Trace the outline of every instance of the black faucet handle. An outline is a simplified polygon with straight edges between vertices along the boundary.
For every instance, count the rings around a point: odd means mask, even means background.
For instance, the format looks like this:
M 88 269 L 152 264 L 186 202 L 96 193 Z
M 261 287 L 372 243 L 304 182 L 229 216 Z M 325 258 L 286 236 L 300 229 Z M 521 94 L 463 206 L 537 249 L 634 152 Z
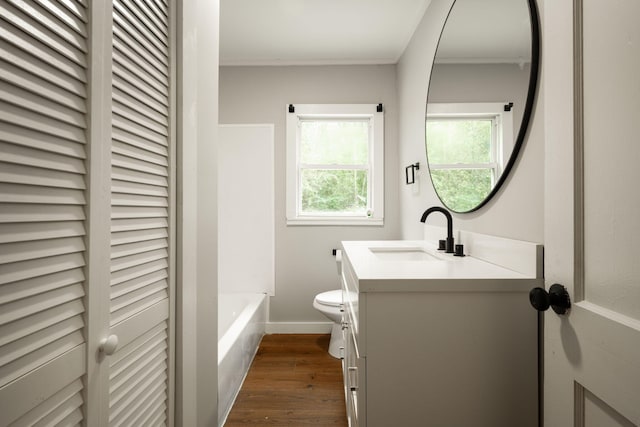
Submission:
M 445 247 L 445 253 L 454 253 L 454 238 L 452 237 L 448 237 L 446 238 Z

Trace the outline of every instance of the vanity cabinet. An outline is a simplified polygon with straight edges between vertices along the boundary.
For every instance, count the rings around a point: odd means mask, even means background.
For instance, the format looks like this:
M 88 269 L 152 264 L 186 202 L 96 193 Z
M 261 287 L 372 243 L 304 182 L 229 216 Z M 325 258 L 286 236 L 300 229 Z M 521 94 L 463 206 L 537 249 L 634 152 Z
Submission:
M 350 426 L 367 425 L 365 420 L 366 414 L 364 407 L 364 399 L 359 399 L 359 397 L 366 389 L 366 367 L 363 359 L 360 355 L 358 344 L 358 330 L 359 326 L 358 317 L 358 297 L 357 282 L 345 279 L 345 270 L 343 266 L 341 277 L 343 304 L 343 314 L 342 329 L 344 342 L 343 373 L 346 407 L 348 417 Z
M 350 426 L 386 427 L 391 426 L 520 426 L 538 426 L 538 358 L 537 313 L 529 306 L 528 290 L 542 283 L 542 277 L 531 277 L 488 263 L 477 269 L 478 259 L 434 261 L 432 273 L 424 273 L 415 261 L 408 263 L 380 260 L 362 248 L 372 242 L 343 242 L 342 270 L 344 355 L 343 368 L 346 404 Z M 469 277 L 451 270 L 468 268 L 474 271 Z

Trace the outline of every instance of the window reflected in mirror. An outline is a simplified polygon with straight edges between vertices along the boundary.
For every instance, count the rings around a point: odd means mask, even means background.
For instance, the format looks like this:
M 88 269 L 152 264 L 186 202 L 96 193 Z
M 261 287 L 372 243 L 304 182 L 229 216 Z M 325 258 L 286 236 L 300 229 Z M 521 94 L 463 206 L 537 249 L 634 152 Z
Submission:
M 445 200 L 448 208 L 457 212 L 470 211 L 486 198 L 494 187 L 504 168 L 505 150 L 512 151 L 512 113 L 508 103 L 475 103 L 473 104 L 432 104 L 428 105 L 426 125 L 427 156 L 433 185 L 441 199 Z

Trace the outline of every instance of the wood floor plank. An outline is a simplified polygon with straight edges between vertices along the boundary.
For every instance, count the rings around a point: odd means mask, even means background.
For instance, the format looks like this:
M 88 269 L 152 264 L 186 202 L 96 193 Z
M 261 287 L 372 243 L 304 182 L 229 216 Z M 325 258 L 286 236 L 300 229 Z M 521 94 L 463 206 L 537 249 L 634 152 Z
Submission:
M 330 336 L 322 334 L 272 334 L 264 337 L 241 390 L 227 419 L 225 427 L 252 425 L 297 426 L 313 425 L 318 426 L 347 426 L 346 414 L 341 366 L 341 361 L 330 356 L 327 351 Z

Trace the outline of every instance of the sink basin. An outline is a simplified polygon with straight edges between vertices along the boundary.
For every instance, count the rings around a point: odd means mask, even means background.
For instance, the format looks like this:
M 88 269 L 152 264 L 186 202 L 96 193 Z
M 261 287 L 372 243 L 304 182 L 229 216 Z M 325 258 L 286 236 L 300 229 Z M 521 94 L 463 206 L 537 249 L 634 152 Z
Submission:
M 382 260 L 397 261 L 442 261 L 443 259 L 438 256 L 426 251 L 425 249 L 418 247 L 370 247 L 369 250 L 377 257 Z

